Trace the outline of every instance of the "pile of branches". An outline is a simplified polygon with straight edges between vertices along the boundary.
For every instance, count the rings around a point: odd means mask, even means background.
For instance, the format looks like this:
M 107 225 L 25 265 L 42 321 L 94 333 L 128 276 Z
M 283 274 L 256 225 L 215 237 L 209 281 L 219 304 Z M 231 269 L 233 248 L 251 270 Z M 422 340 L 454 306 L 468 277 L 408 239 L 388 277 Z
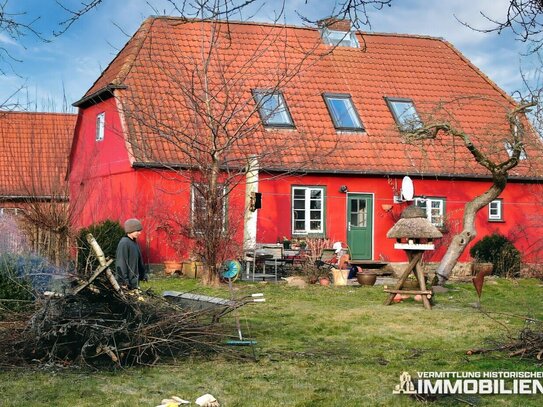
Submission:
M 213 308 L 199 309 L 184 308 L 155 295 L 150 291 L 143 292 L 139 290 L 125 291 L 115 287 L 103 272 L 89 284 L 78 285 L 83 289 L 69 289 L 66 294 L 52 294 L 47 298 L 41 298 L 39 309 L 28 318 L 25 324 L 19 324 L 17 329 L 0 329 L 0 354 L 4 366 L 19 366 L 24 363 L 56 365 L 87 365 L 97 368 L 122 367 L 136 365 L 152 365 L 165 357 L 174 358 L 196 353 L 211 353 L 232 351 L 224 343 L 235 332 L 235 328 L 224 324 L 215 317 L 216 312 Z
M 543 358 L 543 329 L 536 330 L 526 327 L 520 331 L 518 337 L 493 347 L 489 348 L 477 349 L 470 350 L 466 353 L 469 355 L 496 351 L 507 352 L 508 356 L 513 357 L 519 357 L 541 361 Z

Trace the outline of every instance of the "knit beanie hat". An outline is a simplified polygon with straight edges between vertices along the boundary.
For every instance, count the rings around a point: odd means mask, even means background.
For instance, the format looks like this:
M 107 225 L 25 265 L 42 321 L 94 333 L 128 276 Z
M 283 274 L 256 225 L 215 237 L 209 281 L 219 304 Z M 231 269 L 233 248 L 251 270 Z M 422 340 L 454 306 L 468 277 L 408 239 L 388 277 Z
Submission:
M 142 226 L 141 222 L 137 219 L 136 218 L 132 218 L 125 221 L 124 225 L 124 229 L 127 234 L 137 231 L 141 231 L 142 230 Z

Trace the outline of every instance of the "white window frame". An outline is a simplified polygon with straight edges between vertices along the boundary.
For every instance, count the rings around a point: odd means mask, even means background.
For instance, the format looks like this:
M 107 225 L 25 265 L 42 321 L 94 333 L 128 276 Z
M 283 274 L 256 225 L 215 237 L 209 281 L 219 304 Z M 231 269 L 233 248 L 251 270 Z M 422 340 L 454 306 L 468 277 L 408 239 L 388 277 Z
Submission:
M 24 212 L 24 210 L 20 208 L 14 207 L 0 207 L 0 215 L 4 215 L 19 216 L 23 214 Z
M 96 119 L 96 138 L 95 138 L 97 142 L 102 141 L 104 140 L 105 130 L 105 112 L 102 112 L 97 114 Z
M 195 224 L 194 216 L 195 212 L 198 208 L 196 206 L 196 194 L 200 194 L 199 190 L 198 190 L 194 184 L 191 184 L 191 211 L 190 215 L 191 219 L 192 231 L 195 234 L 203 234 L 205 231 L 195 229 L 194 222 Z M 218 188 L 222 188 L 223 200 L 223 207 L 221 223 L 222 231 L 225 232 L 226 230 L 226 216 L 227 204 L 226 187 L 223 185 L 219 185 Z M 197 183 L 199 185 L 203 185 L 198 183 Z M 206 208 L 199 208 L 202 209 Z
M 503 203 L 502 199 L 496 199 L 492 201 L 491 201 L 488 206 L 488 220 L 495 221 L 499 221 L 503 220 Z
M 291 225 L 292 235 L 324 234 L 325 214 L 324 212 L 325 208 L 325 187 L 309 186 L 292 186 L 291 207 L 291 215 L 292 223 Z M 295 208 L 295 196 L 295 190 L 304 191 L 304 208 Z M 311 208 L 311 200 L 312 202 L 311 193 L 314 191 L 320 191 L 320 208 Z M 296 229 L 296 220 L 303 220 L 305 225 L 304 229 Z M 304 210 L 304 219 L 296 219 L 296 210 Z M 311 221 L 316 221 L 316 220 L 320 221 L 320 228 L 316 229 L 311 229 Z M 311 219 L 311 213 L 319 213 L 319 219 Z
M 286 127 L 290 128 L 294 127 L 294 123 L 287 106 L 284 96 L 282 92 L 270 90 L 254 90 L 253 95 L 257 105 L 260 116 L 265 127 Z M 276 107 L 272 110 L 267 107 L 267 104 L 273 100 L 276 105 Z
M 362 121 L 355 107 L 354 103 L 350 94 L 344 94 L 324 93 L 323 96 L 331 118 L 333 122 L 334 126 L 337 130 L 358 131 L 365 131 Z M 338 111 L 334 108 L 333 100 L 342 101 L 349 118 L 353 124 L 352 126 L 346 126 L 341 123 L 342 116 L 340 116 Z
M 414 204 L 425 209 L 426 211 L 426 216 L 429 222 L 433 225 L 437 227 L 444 227 L 445 209 L 445 198 L 429 197 L 414 197 Z
M 356 37 L 356 33 L 353 31 L 347 31 L 333 30 L 329 28 L 325 27 L 321 31 L 321 36 L 325 44 L 334 46 L 343 47 L 360 48 L 360 45 Z

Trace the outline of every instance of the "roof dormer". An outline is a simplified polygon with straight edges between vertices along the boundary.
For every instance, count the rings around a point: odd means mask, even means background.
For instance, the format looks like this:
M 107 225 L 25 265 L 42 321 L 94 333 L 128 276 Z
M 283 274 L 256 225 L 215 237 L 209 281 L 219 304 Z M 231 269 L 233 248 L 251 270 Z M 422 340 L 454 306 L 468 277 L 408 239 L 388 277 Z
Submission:
M 323 42 L 328 45 L 345 47 L 358 48 L 360 47 L 359 43 L 356 37 L 356 33 L 352 29 L 350 20 L 346 19 L 340 19 L 332 17 L 325 19 L 318 21 L 319 29 Z

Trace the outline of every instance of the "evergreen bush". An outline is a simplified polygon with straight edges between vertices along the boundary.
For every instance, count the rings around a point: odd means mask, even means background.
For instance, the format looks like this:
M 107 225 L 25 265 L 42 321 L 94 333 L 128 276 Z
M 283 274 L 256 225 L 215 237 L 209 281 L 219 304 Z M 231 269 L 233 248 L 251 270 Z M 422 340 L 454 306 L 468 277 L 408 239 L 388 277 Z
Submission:
M 21 268 L 21 263 L 22 257 L 11 254 L 2 254 L 0 257 L 0 316 L 2 310 L 19 311 L 24 310 L 34 298 L 32 285 L 29 276 L 31 270 Z
M 493 264 L 493 274 L 505 277 L 517 277 L 520 275 L 521 261 L 521 256 L 520 252 L 508 238 L 495 232 L 494 234 L 484 237 L 472 246 L 470 250 L 470 255 L 478 262 L 488 262 Z
M 78 234 L 77 240 L 78 246 L 78 268 L 80 272 L 84 272 L 98 268 L 98 263 L 90 246 L 87 241 L 86 237 L 88 233 L 92 234 L 102 249 L 107 259 L 108 258 L 114 258 L 116 253 L 117 246 L 120 240 L 125 234 L 124 230 L 118 222 L 110 220 L 105 220 L 103 222 L 91 225 L 89 227 L 81 229 Z

